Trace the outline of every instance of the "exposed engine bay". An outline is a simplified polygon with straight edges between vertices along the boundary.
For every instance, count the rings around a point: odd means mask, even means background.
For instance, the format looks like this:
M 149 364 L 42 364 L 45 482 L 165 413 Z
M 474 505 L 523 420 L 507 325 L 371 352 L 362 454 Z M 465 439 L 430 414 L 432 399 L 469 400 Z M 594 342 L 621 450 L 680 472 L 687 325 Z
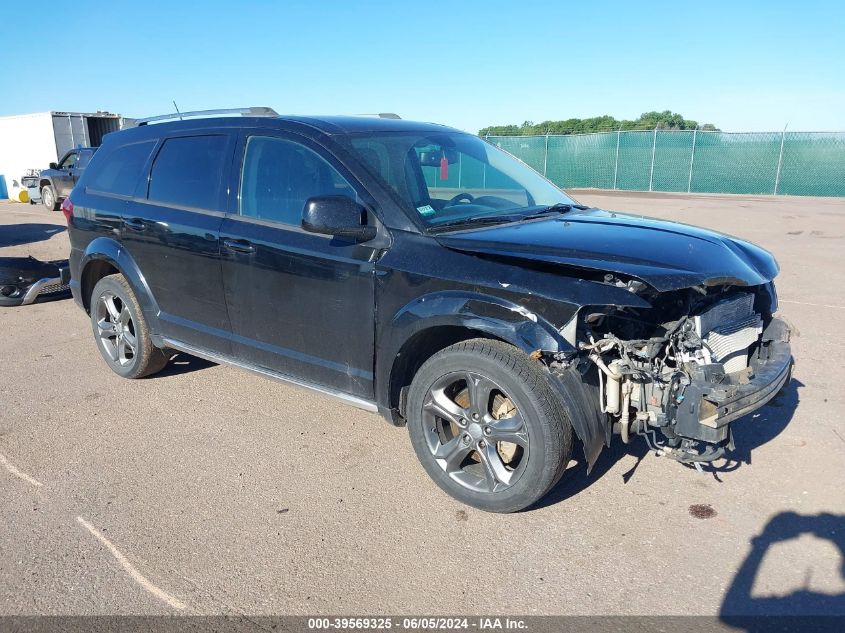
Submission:
M 789 342 L 790 327 L 783 321 L 772 316 L 778 303 L 772 283 L 757 287 L 703 286 L 670 293 L 655 293 L 647 297 L 653 308 L 645 309 L 604 307 L 582 313 L 578 345 L 583 371 L 597 370 L 600 408 L 610 427 L 627 444 L 635 434 L 643 437 L 650 447 L 662 455 L 695 466 L 721 458 L 733 445 L 729 423 L 766 403 L 788 382 L 792 364 Z M 641 282 L 612 280 L 643 296 L 649 291 Z

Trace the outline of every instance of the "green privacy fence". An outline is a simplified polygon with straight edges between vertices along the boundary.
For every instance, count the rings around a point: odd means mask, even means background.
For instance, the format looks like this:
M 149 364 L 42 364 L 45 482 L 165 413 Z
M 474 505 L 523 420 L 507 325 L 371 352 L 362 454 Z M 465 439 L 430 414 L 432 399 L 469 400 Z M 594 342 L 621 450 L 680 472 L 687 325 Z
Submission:
M 489 136 L 486 140 L 516 156 L 563 188 L 591 188 L 648 191 L 826 196 L 845 196 L 845 132 L 782 132 L 738 133 L 657 130 L 653 131 L 631 131 L 553 136 Z

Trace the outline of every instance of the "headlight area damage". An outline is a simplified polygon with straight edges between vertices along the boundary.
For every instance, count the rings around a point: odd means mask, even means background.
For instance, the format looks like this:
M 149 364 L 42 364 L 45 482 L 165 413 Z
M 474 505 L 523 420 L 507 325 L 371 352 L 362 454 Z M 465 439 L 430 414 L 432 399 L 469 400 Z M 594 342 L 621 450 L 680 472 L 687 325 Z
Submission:
M 649 302 L 651 308 L 609 307 L 582 307 L 561 331 L 578 351 L 574 354 L 555 354 L 547 365 L 563 386 L 569 373 L 577 372 L 584 383 L 597 385 L 599 408 L 604 417 L 605 437 L 582 437 L 588 463 L 591 467 L 605 442 L 609 444 L 611 433 L 619 435 L 625 444 L 639 434 L 656 453 L 699 468 L 701 463 L 717 460 L 733 447 L 730 423 L 768 402 L 790 379 L 792 365 L 789 325 L 772 315 L 778 304 L 772 283 L 754 287 L 729 285 L 701 286 L 658 294 L 640 281 L 623 281 L 609 274 L 605 281 L 627 288 Z

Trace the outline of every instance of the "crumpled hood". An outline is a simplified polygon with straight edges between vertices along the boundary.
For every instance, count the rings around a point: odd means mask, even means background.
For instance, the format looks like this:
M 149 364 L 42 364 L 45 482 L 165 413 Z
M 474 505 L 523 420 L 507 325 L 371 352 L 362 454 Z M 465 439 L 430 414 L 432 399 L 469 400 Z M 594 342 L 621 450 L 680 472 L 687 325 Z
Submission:
M 573 210 L 563 215 L 544 220 L 466 230 L 453 234 L 440 234 L 436 239 L 445 247 L 466 252 L 533 260 L 592 270 L 616 273 L 640 279 L 662 292 L 702 285 L 728 284 L 746 286 L 760 285 L 771 281 L 778 273 L 778 265 L 770 253 L 756 245 L 712 231 L 674 222 L 590 209 L 584 211 Z

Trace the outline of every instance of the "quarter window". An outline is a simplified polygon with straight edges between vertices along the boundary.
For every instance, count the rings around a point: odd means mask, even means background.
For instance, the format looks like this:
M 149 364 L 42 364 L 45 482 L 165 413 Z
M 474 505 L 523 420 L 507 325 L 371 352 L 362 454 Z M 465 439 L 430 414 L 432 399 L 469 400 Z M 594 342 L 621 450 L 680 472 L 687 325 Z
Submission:
M 129 196 L 133 195 L 142 170 L 157 142 L 153 140 L 121 146 L 102 156 L 102 149 L 96 156 L 95 167 L 86 171 L 90 179 L 86 184 L 86 188 L 94 191 Z
M 177 137 L 166 140 L 156 158 L 151 173 L 148 198 L 152 201 L 180 206 L 220 211 L 222 207 L 219 194 L 226 154 L 227 137 L 222 135 L 211 135 L 207 136 Z
M 249 138 L 246 147 L 240 189 L 240 214 L 246 216 L 292 225 L 300 226 L 305 201 L 314 196 L 347 196 L 356 200 L 355 190 L 340 173 L 315 152 L 297 143 L 280 138 L 255 136 Z

